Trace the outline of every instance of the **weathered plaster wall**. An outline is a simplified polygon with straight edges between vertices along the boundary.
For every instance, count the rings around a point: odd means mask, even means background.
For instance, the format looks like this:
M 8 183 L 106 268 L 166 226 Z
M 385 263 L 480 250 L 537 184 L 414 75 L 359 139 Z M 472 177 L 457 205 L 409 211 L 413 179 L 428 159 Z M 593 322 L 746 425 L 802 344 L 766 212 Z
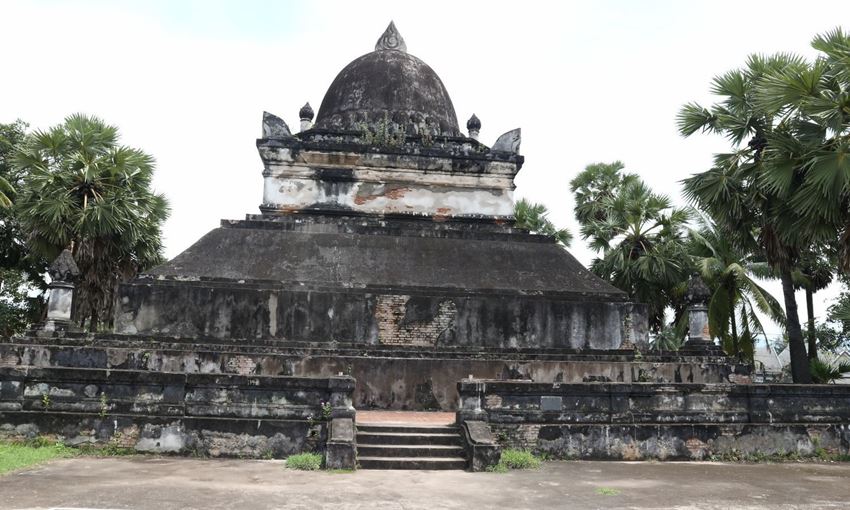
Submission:
M 353 416 L 351 397 L 354 381 L 348 378 L 247 377 L 229 374 L 198 374 L 69 368 L 26 368 L 0 368 L 0 436 L 15 439 L 32 438 L 38 435 L 53 435 L 70 445 L 88 444 L 117 446 L 152 452 L 197 453 L 218 456 L 280 457 L 323 446 L 326 424 L 322 419 L 322 402 L 330 402 L 335 416 Z
M 260 146 L 259 151 L 265 165 L 262 209 L 266 212 L 308 210 L 345 210 L 364 213 L 398 213 L 441 216 L 509 218 L 513 215 L 513 178 L 518 170 L 517 162 L 485 159 L 399 153 L 296 150 L 290 148 Z M 475 153 L 470 144 L 465 151 Z
M 116 294 L 115 332 L 121 334 L 148 334 L 172 336 L 230 338 L 236 343 L 266 338 L 297 342 L 340 342 L 360 344 L 391 344 L 498 347 L 502 348 L 551 347 L 578 349 L 618 349 L 626 339 L 635 344 L 644 344 L 647 336 L 645 306 L 627 303 L 560 300 L 534 296 L 506 295 L 438 295 L 377 293 L 353 289 L 345 291 L 309 291 L 244 284 L 229 286 L 200 282 L 138 281 L 121 286 Z
M 433 350 L 425 346 L 413 348 L 400 345 L 374 347 L 285 345 L 271 343 L 237 346 L 224 343 L 200 343 L 196 340 L 141 337 L 137 339 L 100 335 L 95 337 L 48 339 L 29 338 L 15 344 L 0 344 L 0 366 L 27 366 L 50 367 L 73 366 L 90 368 L 198 373 L 230 373 L 244 375 L 279 375 L 313 377 L 329 377 L 344 373 L 357 379 L 352 402 L 358 408 L 456 411 L 458 402 L 457 381 L 470 376 L 487 379 L 528 379 L 539 382 L 577 383 L 591 381 L 634 382 L 646 381 L 671 383 L 682 382 L 706 383 L 748 382 L 748 367 L 730 363 L 727 358 L 710 359 L 674 356 L 646 356 L 636 361 L 630 352 L 581 354 L 548 353 L 542 350 L 493 353 L 475 349 L 462 351 L 455 349 Z
M 699 459 L 728 455 L 812 455 L 820 447 L 831 453 L 847 454 L 850 446 L 850 387 L 830 385 L 627 384 L 588 383 L 584 384 L 545 384 L 514 381 L 464 381 L 458 384 L 462 402 L 459 419 L 486 419 L 498 439 L 506 445 L 532 449 L 562 458 L 645 459 Z

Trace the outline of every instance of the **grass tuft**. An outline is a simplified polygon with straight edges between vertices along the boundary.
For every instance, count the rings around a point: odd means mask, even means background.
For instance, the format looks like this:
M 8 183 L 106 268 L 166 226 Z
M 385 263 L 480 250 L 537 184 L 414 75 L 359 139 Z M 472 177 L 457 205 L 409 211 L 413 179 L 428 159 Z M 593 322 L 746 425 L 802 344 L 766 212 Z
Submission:
M 26 443 L 0 442 L 0 474 L 2 474 L 34 465 L 56 458 L 61 458 L 70 457 L 77 454 L 74 450 L 59 443 L 53 442 L 49 442 L 42 437 Z
M 596 490 L 596 494 L 606 496 L 615 496 L 620 494 L 620 490 L 614 488 L 602 487 L 598 487 Z
M 543 460 L 526 450 L 506 449 L 502 451 L 499 463 L 493 466 L 488 466 L 487 472 L 504 473 L 510 470 L 523 469 L 538 469 L 541 465 Z
M 322 461 L 322 455 L 315 453 L 304 453 L 290 456 L 286 460 L 286 467 L 290 469 L 314 471 L 321 469 Z
M 542 462 L 540 459 L 527 450 L 506 449 L 502 452 L 499 464 L 503 464 L 508 469 L 536 469 L 540 467 Z

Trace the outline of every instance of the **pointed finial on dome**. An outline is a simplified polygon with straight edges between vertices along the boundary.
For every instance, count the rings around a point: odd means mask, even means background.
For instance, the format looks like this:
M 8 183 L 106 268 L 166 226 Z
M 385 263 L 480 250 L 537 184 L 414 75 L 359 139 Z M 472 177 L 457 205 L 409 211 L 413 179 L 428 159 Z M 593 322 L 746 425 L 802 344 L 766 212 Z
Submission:
M 478 138 L 481 126 L 481 123 L 477 116 L 473 113 L 469 120 L 467 122 L 467 128 L 469 133 L 469 137 L 473 139 L 478 140 Z
M 314 112 L 308 101 L 299 111 L 300 120 L 305 120 L 312 121 L 314 117 Z
M 406 45 L 402 37 L 395 26 L 393 21 L 391 21 L 387 28 L 376 44 L 375 51 L 388 50 L 396 50 L 406 52 Z

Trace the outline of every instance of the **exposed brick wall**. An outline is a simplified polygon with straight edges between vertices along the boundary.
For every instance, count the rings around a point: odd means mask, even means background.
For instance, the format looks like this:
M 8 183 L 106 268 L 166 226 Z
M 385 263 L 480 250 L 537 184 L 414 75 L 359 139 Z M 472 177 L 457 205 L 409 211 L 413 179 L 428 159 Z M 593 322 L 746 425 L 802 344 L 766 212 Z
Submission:
M 252 375 L 256 373 L 257 363 L 252 357 L 239 355 L 234 355 L 228 359 L 226 363 L 227 371 L 230 373 L 235 373 L 241 375 Z
M 455 304 L 450 300 L 441 301 L 436 315 L 430 320 L 416 321 L 405 323 L 403 320 L 406 314 L 406 305 L 411 296 L 401 295 L 379 295 L 375 311 L 375 317 L 379 330 L 379 342 L 383 344 L 391 344 L 421 346 L 430 346 L 435 345 L 440 335 L 453 325 L 457 311 Z
M 534 450 L 538 449 L 538 441 L 541 424 L 495 424 L 491 424 L 491 429 L 494 437 L 502 446 L 506 447 L 519 449 Z

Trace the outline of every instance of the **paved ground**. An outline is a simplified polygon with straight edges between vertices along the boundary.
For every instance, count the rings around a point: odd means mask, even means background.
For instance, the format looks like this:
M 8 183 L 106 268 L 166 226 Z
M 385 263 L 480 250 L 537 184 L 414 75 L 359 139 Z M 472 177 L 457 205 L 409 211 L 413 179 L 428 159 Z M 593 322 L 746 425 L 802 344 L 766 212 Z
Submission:
M 260 509 L 273 508 L 430 509 L 437 508 L 464 509 L 633 508 L 726 509 L 850 508 L 850 464 L 772 464 L 577 462 L 549 462 L 540 470 L 501 474 L 452 471 L 361 471 L 354 473 L 300 472 L 286 470 L 280 462 L 142 457 L 84 458 L 58 460 L 27 470 L 0 477 L 0 508 L 124 508 L 164 510 L 175 508 L 219 508 Z

